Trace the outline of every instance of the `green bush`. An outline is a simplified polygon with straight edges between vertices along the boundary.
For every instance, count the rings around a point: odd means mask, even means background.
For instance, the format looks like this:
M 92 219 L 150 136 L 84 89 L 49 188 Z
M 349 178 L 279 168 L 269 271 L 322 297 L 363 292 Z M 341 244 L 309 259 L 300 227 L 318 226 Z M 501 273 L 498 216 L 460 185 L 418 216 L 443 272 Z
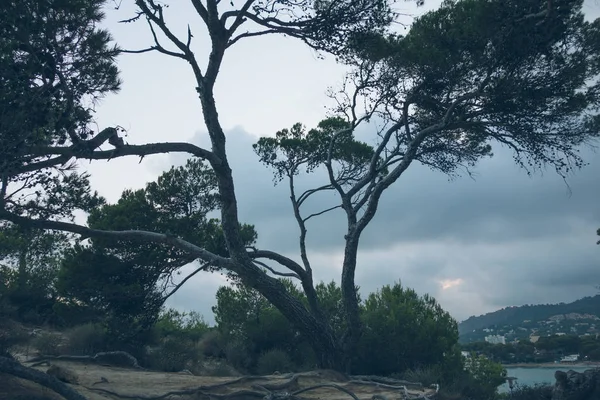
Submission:
M 186 340 L 172 337 L 168 337 L 162 340 L 160 344 L 152 349 L 148 349 L 145 359 L 146 367 L 156 370 L 167 372 L 177 372 L 184 369 L 188 369 L 193 372 L 198 370 L 201 365 L 203 356 L 201 349 L 197 343 L 190 340 Z
M 33 340 L 32 345 L 37 349 L 40 354 L 45 355 L 59 355 L 60 353 L 62 341 L 61 337 L 59 335 L 47 332 L 42 332 Z
M 465 369 L 468 375 L 462 380 L 464 383 L 462 394 L 469 398 L 479 400 L 494 400 L 497 396 L 497 388 L 505 382 L 506 372 L 502 365 L 494 362 L 482 355 L 478 356 L 473 353 L 465 361 Z
M 283 372 L 291 372 L 294 368 L 294 366 L 289 355 L 285 351 L 278 349 L 273 349 L 264 353 L 258 358 L 257 367 L 257 372 L 260 374 L 271 374 L 276 371 Z
M 506 393 L 501 397 L 512 400 L 551 400 L 552 396 L 552 386 L 536 385 L 534 386 L 522 386 L 512 391 L 512 393 Z
M 72 328 L 66 332 L 67 341 L 65 347 L 65 353 L 72 355 L 93 355 L 99 352 L 107 350 L 107 336 L 105 328 L 99 324 L 89 323 Z
M 187 313 L 178 311 L 173 309 L 169 309 L 160 313 L 160 315 L 154 326 L 154 334 L 157 339 L 160 340 L 166 337 L 178 337 L 196 342 L 202 338 L 210 329 L 208 325 L 200 314 L 194 311 Z
M 441 365 L 447 362 L 448 355 L 454 354 L 454 349 L 458 341 L 458 333 L 457 322 L 437 302 L 433 297 L 426 295 L 420 296 L 412 289 L 403 287 L 399 282 L 392 285 L 386 285 L 376 292 L 370 294 L 364 303 L 361 316 L 365 329 L 353 360 L 353 369 L 357 374 L 387 375 L 420 368 L 425 365 Z

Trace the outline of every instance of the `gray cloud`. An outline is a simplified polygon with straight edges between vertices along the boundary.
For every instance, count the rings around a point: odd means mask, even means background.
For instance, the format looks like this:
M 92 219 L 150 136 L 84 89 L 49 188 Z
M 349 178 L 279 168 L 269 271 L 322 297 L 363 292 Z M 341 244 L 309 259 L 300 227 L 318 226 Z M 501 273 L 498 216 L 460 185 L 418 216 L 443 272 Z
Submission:
M 595 293 L 594 285 L 600 282 L 600 246 L 595 245 L 595 231 L 600 225 L 600 184 L 600 156 L 585 150 L 584 156 L 591 164 L 567 179 L 570 191 L 560 177 L 550 171 L 530 177 L 516 167 L 508 151 L 499 147 L 494 158 L 484 160 L 477 166 L 475 180 L 465 177 L 449 182 L 445 176 L 414 164 L 383 197 L 377 215 L 362 237 L 357 276 L 363 295 L 398 280 L 421 293 L 430 293 L 459 320 L 510 305 L 565 302 Z M 224 126 L 232 126 L 240 120 L 253 132 L 268 136 L 297 114 L 307 122 L 319 120 L 324 100 L 319 94 L 342 69 L 331 63 L 309 65 L 294 58 L 302 47 L 293 43 L 258 42 L 235 49 L 225 67 L 219 99 Z M 197 125 L 197 101 L 185 66 L 161 64 L 156 58 L 157 71 L 124 63 L 126 88 L 106 114 L 119 116 L 119 123 L 127 125 L 128 117 L 137 122 L 134 131 L 156 133 L 152 140 L 164 139 L 164 132 L 182 134 Z M 259 163 L 251 148 L 256 139 L 239 126 L 228 130 L 227 143 L 238 195 L 240 220 L 257 226 L 260 247 L 272 249 L 298 259 L 297 244 L 298 229 L 293 218 L 285 184 L 273 185 L 271 172 Z M 334 212 L 310 223 L 308 244 L 317 280 L 339 280 L 345 217 L 339 212 Z M 177 309 L 197 309 L 211 321 L 216 289 L 226 282 L 217 275 L 198 274 L 168 302 Z M 168 69 L 169 75 L 168 91 L 144 97 L 153 101 L 137 111 L 128 107 L 139 95 L 155 89 L 147 82 Z M 164 165 L 155 161 L 142 175 L 145 181 L 183 158 L 174 155 Z M 312 187 L 323 181 L 323 175 L 314 174 L 299 181 L 302 187 Z M 146 115 L 161 115 L 166 98 L 168 104 L 184 105 L 169 108 L 169 118 L 145 119 Z M 590 18 L 598 17 L 600 8 L 590 0 L 583 7 Z M 115 164 L 111 173 L 116 177 L 123 168 L 136 168 L 136 160 L 128 164 Z M 313 207 L 332 205 L 334 198 L 326 196 L 313 201 Z M 264 63 L 242 71 L 237 66 L 265 58 Z M 277 50 L 256 58 L 261 43 Z M 197 133 L 191 141 L 204 145 L 208 143 L 205 133 Z M 287 95 L 278 97 L 256 93 L 281 93 L 281 82 L 285 82 Z M 261 79 L 247 74 L 250 69 L 263 74 Z M 427 7 L 436 8 L 440 1 L 426 2 Z M 133 135 L 132 143 L 149 138 Z
M 398 281 L 422 294 L 430 293 L 459 320 L 510 305 L 571 301 L 594 292 L 594 284 L 600 282 L 599 249 L 595 244 L 595 229 L 600 226 L 600 185 L 596 184 L 600 169 L 600 159 L 596 153 L 587 150 L 584 154 L 590 165 L 567 179 L 570 190 L 562 179 L 552 172 L 530 176 L 514 165 L 509 153 L 500 148 L 494 158 L 483 160 L 476 169 L 476 180 L 465 177 L 449 182 L 446 176 L 415 164 L 384 196 L 378 214 L 364 234 L 361 243 L 357 281 L 364 297 L 384 285 Z M 256 224 L 259 235 L 259 246 L 282 252 L 297 259 L 298 230 L 293 219 L 286 184 L 273 185 L 271 172 L 260 163 L 250 147 L 257 139 L 238 127 L 228 132 L 228 152 L 234 175 L 241 221 Z M 344 227 L 343 215 L 338 211 L 315 220 L 309 227 L 309 248 L 317 280 L 339 281 Z M 200 301 L 197 294 L 202 293 L 201 299 L 209 299 L 222 281 L 203 276 L 188 285 L 175 301 L 182 307 L 201 308 L 206 317 L 210 317 L 210 300 Z M 301 185 L 307 187 L 317 185 L 323 177 L 316 174 L 303 179 Z M 198 132 L 192 142 L 207 146 L 207 136 Z M 330 205 L 334 199 L 330 196 L 318 206 Z

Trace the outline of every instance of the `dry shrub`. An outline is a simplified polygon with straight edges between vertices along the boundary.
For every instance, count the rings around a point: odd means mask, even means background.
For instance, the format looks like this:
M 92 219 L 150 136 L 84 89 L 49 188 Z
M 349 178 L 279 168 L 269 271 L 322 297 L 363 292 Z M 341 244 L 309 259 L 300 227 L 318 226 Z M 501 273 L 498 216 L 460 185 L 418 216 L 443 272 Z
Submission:
M 93 355 L 107 349 L 107 336 L 105 328 L 99 324 L 88 323 L 83 325 L 77 326 L 65 333 L 67 338 L 65 346 L 65 353 L 72 355 Z
M 7 319 L 0 318 L 0 356 L 7 356 L 12 357 L 10 351 L 12 347 L 24 343 L 28 340 L 29 336 L 23 327 L 16 323 L 11 320 Z
M 41 355 L 51 355 L 53 356 L 61 354 L 61 345 L 63 341 L 60 335 L 54 333 L 46 332 L 41 332 L 33 339 L 32 344 L 34 348 L 36 348 Z
M 196 342 L 179 338 L 169 337 L 162 340 L 160 344 L 152 349 L 147 351 L 145 359 L 146 366 L 151 369 L 167 372 L 177 372 L 186 369 L 194 372 L 200 369 L 203 356 L 201 348 Z
M 236 369 L 229 365 L 223 360 L 212 360 L 204 363 L 200 375 L 206 376 L 219 377 L 227 377 L 240 376 L 239 372 L 235 370 Z
M 199 345 L 205 357 L 214 357 L 218 358 L 223 356 L 225 352 L 224 349 L 224 340 L 220 332 L 216 330 L 211 330 L 204 334 L 200 340 Z
M 257 367 L 257 372 L 260 374 L 271 374 L 276 371 L 283 372 L 291 372 L 294 368 L 293 362 L 290 357 L 285 351 L 278 349 L 273 349 L 264 353 L 258 358 Z

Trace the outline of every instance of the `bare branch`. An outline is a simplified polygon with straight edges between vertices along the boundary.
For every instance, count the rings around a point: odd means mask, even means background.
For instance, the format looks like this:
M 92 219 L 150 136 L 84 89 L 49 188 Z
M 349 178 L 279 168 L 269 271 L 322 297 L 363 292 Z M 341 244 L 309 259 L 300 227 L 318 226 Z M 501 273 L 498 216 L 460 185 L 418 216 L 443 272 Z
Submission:
M 250 7 L 254 2 L 256 0 L 247 0 L 244 4 L 240 10 L 236 11 L 227 12 L 222 15 L 221 20 L 224 27 L 228 18 L 235 17 L 235 19 L 231 26 L 228 30 L 228 34 L 231 35 L 235 32 L 240 25 L 245 21 L 244 14 L 246 14 Z
M 275 275 L 285 277 L 292 277 L 301 280 L 300 276 L 298 274 L 294 273 L 287 273 L 279 272 L 275 270 L 271 267 L 264 263 L 257 260 L 253 260 L 253 263 L 258 266 L 262 267 L 268 270 Z
M 307 190 L 300 195 L 297 200 L 298 206 L 301 206 L 304 201 L 313 194 L 317 193 L 318 192 L 328 190 L 332 190 L 334 189 L 332 185 L 331 184 L 327 184 L 317 188 Z
M 248 32 L 242 33 L 229 40 L 226 47 L 230 47 L 238 41 L 244 38 L 261 36 L 274 33 L 279 33 L 273 30 L 262 30 L 264 31 Z
M 316 213 L 311 214 L 303 219 L 304 222 L 308 221 L 309 219 L 326 213 L 331 211 L 342 207 L 342 205 L 340 204 L 326 209 Z
M 208 262 L 204 263 L 199 267 L 187 276 L 178 284 L 164 297 L 163 298 L 163 302 L 165 301 L 181 288 L 185 283 L 199 272 L 201 271 L 205 271 L 210 264 L 211 263 Z
M 48 168 L 67 163 L 71 158 L 96 160 L 107 159 L 132 155 L 140 156 L 142 157 L 148 155 L 175 152 L 184 152 L 209 161 L 213 166 L 222 164 L 220 158 L 210 151 L 186 142 L 173 142 L 153 143 L 142 145 L 125 145 L 113 150 L 103 151 L 93 151 L 118 133 L 113 127 L 105 129 L 91 139 L 69 146 L 41 146 L 29 148 L 25 156 L 33 158 L 44 157 L 56 155 L 59 156 L 50 159 L 31 163 L 15 169 L 11 174 L 18 174 Z
M 301 280 L 306 277 L 306 272 L 301 265 L 289 258 L 275 252 L 265 250 L 251 249 L 252 250 L 247 253 L 250 258 L 254 261 L 259 258 L 263 258 L 278 262 L 281 265 L 296 273 Z

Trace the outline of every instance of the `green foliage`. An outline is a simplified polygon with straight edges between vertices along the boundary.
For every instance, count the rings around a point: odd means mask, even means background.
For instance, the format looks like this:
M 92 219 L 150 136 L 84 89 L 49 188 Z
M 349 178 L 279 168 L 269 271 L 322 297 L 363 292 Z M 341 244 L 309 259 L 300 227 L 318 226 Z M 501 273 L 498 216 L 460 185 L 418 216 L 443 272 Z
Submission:
M 481 400 L 493 400 L 496 396 L 498 387 L 505 382 L 506 375 L 506 371 L 501 364 L 496 363 L 481 355 L 478 356 L 473 353 L 465 361 L 465 368 L 468 374 L 468 379 L 465 380 L 465 386 L 462 393 L 469 398 Z
M 356 363 L 356 368 L 364 373 L 386 375 L 433 365 L 443 365 L 446 361 L 445 354 L 450 355 L 458 339 L 457 322 L 429 295 L 418 296 L 414 290 L 402 287 L 399 282 L 391 286 L 387 285 L 375 293 L 370 294 L 364 304 L 362 315 L 365 330 Z
M 342 298 L 342 291 L 335 281 L 328 282 L 330 283 L 319 282 L 315 287 L 316 292 L 320 307 L 326 318 L 330 323 L 334 333 L 340 337 L 346 330 L 346 323 L 344 317 L 344 312 Z M 362 300 L 358 292 L 358 301 L 361 305 Z M 359 288 L 357 286 L 357 293 Z
M 563 175 L 584 164 L 578 153 L 579 146 L 598 138 L 598 117 L 600 52 L 597 39 L 600 26 L 597 22 L 586 22 L 581 11 L 583 0 L 570 0 L 548 5 L 547 0 L 445 0 L 441 7 L 418 18 L 405 36 L 376 37 L 368 36 L 356 42 L 355 64 L 361 66 L 367 58 L 371 61 L 366 70 L 371 70 L 373 78 L 366 82 L 373 84 L 363 94 L 381 101 L 388 108 L 400 103 L 409 104 L 414 108 L 405 121 L 400 107 L 385 118 L 396 122 L 401 146 L 418 137 L 415 159 L 435 169 L 452 174 L 463 165 L 473 165 L 480 159 L 491 154 L 491 143 L 495 141 L 514 150 L 517 163 L 523 166 L 539 167 L 550 165 Z M 403 121 L 410 125 L 412 134 L 406 130 Z M 418 136 L 430 129 L 430 134 Z
M 48 232 L 30 229 L 13 225 L 6 225 L 0 228 L 0 274 L 2 278 L 2 284 L 0 284 L 0 300 L 7 305 L 12 305 L 18 314 L 17 318 L 23 322 L 36 323 L 55 322 L 53 307 L 56 303 L 56 294 L 54 286 L 60 261 L 68 245 L 69 236 L 58 232 Z
M 89 323 L 74 327 L 65 332 L 66 340 L 64 348 L 65 354 L 78 355 L 88 355 L 92 356 L 99 352 L 107 350 L 108 341 L 106 329 L 100 324 L 96 323 Z
M 274 169 L 276 181 L 280 181 L 285 177 L 292 177 L 299 174 L 303 170 L 308 174 L 316 168 L 324 165 L 329 158 L 339 164 L 336 180 L 344 184 L 364 172 L 369 165 L 374 152 L 372 147 L 355 139 L 352 133 L 352 125 L 337 116 L 321 121 L 316 129 L 312 129 L 307 132 L 300 123 L 295 124 L 290 130 L 284 129 L 276 133 L 275 137 L 262 137 L 253 147 L 261 162 Z M 329 155 L 330 142 L 335 136 L 335 143 Z
M 3 22 L 0 31 L 0 101 L 0 172 L 3 178 L 0 184 L 0 210 L 42 219 L 55 219 L 71 217 L 74 209 L 89 210 L 103 201 L 90 190 L 88 175 L 73 171 L 68 157 L 56 157 L 50 146 L 62 146 L 69 142 L 75 145 L 90 136 L 94 103 L 107 94 L 118 91 L 120 84 L 114 60 L 119 50 L 109 45 L 112 39 L 106 31 L 98 28 L 104 16 L 102 12 L 103 0 L 31 0 L 19 1 L 7 0 L 0 4 L 0 18 Z
M 292 372 L 294 368 L 293 363 L 288 353 L 282 350 L 274 348 L 264 353 L 258 358 L 257 365 L 257 373 L 264 375 L 271 374 L 277 371 L 281 373 L 286 372 Z
M 399 283 L 392 287 L 386 286 L 376 293 L 370 295 L 362 306 L 363 322 L 365 326 L 365 334 L 353 361 L 355 370 L 359 373 L 387 375 L 413 369 L 439 368 L 440 379 L 447 379 L 463 367 L 460 352 L 456 345 L 458 336 L 456 322 L 429 296 L 419 296 L 412 290 L 403 288 Z M 260 374 L 259 354 L 285 353 L 295 368 L 314 368 L 316 358 L 308 343 L 288 321 L 255 290 L 240 285 L 236 287 L 220 287 L 217 293 L 217 304 L 213 309 L 218 330 L 230 344 L 226 352 L 228 361 L 237 368 L 246 370 L 255 368 Z M 342 297 L 340 288 L 333 281 L 328 284 L 320 283 L 316 286 L 319 303 L 337 333 L 343 333 L 346 325 L 342 318 Z M 289 280 L 282 280 L 290 292 L 304 301 L 302 296 Z
M 379 33 L 384 32 L 392 20 L 395 14 L 387 0 L 342 0 L 338 1 L 322 0 L 283 0 L 275 2 L 260 1 L 253 3 L 251 8 L 253 16 L 252 20 L 276 32 L 292 36 L 300 39 L 316 50 L 324 50 L 333 54 L 340 55 L 347 51 L 349 40 L 358 32 Z M 422 4 L 424 0 L 415 0 L 418 5 Z
M 217 293 L 217 304 L 213 308 L 217 328 L 225 340 L 233 344 L 225 350 L 228 359 L 237 369 L 244 370 L 256 368 L 259 355 L 274 349 L 284 350 L 292 359 L 296 365 L 305 365 L 315 358 L 313 351 L 305 345 L 306 341 L 289 321 L 257 291 L 240 284 L 235 287 L 220 287 Z M 298 288 L 288 279 L 280 279 L 290 293 L 305 303 L 305 298 Z M 323 289 L 323 293 L 327 292 Z
M 120 336 L 126 341 L 133 340 L 137 342 L 149 340 L 150 328 L 154 325 L 165 299 L 173 288 L 171 278 L 178 273 L 179 268 L 194 261 L 195 257 L 170 245 L 142 243 L 119 240 L 93 239 L 91 246 L 76 245 L 67 252 L 60 270 L 57 285 L 59 293 L 65 298 L 74 300 L 98 314 L 107 315 L 107 323 L 112 336 Z M 135 191 L 126 190 L 116 204 L 107 204 L 92 211 L 87 221 L 91 228 L 113 230 L 137 229 L 160 232 L 173 232 L 182 238 L 223 256 L 228 255 L 219 221 L 207 218 L 207 214 L 217 207 L 215 174 L 200 160 L 192 159 L 185 166 L 173 167 L 161 175 L 156 182 L 147 183 L 146 188 Z M 206 327 L 199 321 L 193 321 L 194 326 L 186 326 L 187 333 L 197 339 Z M 244 224 L 242 231 L 247 244 L 252 244 L 256 237 L 253 227 Z M 171 316 L 176 319 L 198 316 Z
M 552 400 L 552 395 L 553 387 L 540 385 L 530 386 L 520 386 L 514 390 L 509 394 L 508 393 L 501 397 L 501 399 L 520 400 Z
M 154 326 L 154 331 L 156 336 L 162 338 L 167 337 L 178 338 L 195 342 L 199 341 L 204 335 L 208 333 L 210 328 L 199 313 L 193 311 L 188 313 L 179 311 L 172 309 L 168 309 L 160 314 Z

